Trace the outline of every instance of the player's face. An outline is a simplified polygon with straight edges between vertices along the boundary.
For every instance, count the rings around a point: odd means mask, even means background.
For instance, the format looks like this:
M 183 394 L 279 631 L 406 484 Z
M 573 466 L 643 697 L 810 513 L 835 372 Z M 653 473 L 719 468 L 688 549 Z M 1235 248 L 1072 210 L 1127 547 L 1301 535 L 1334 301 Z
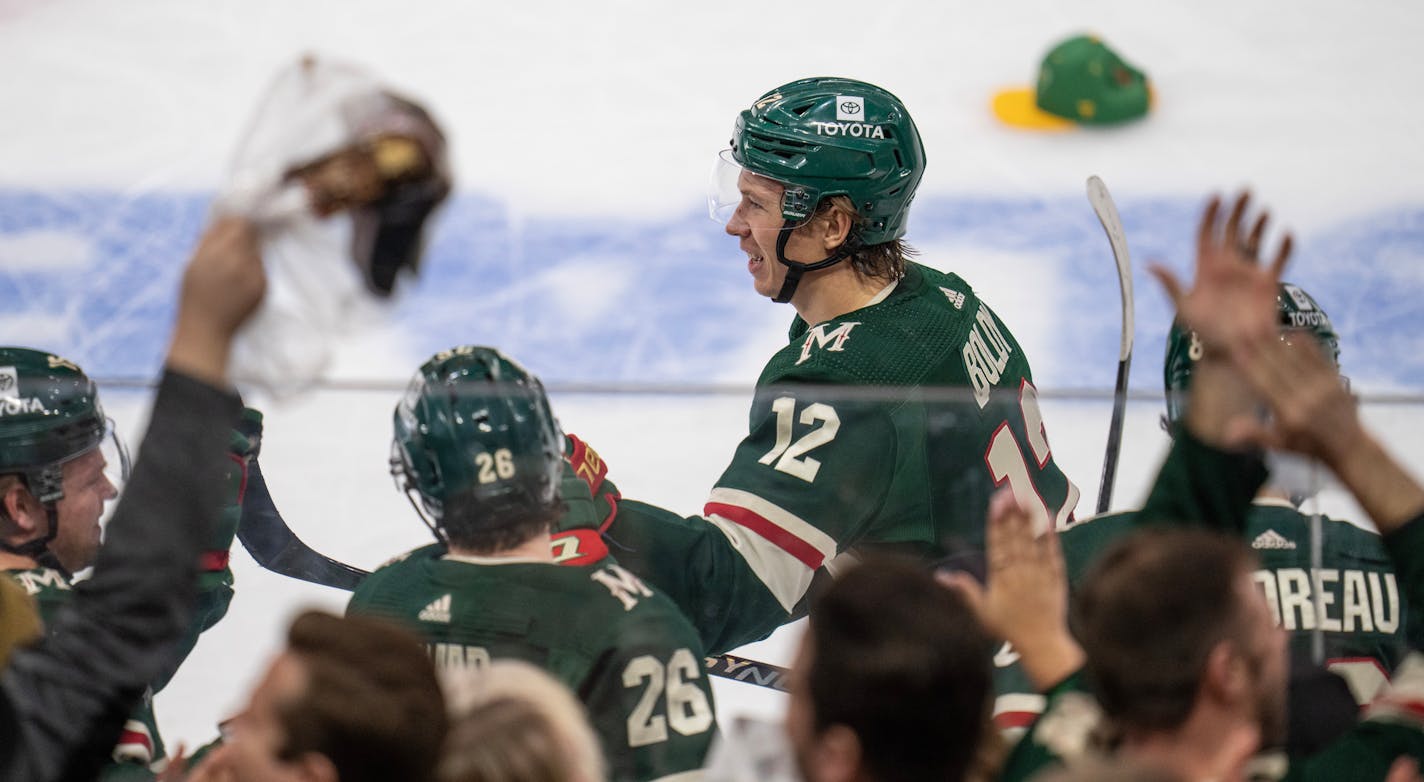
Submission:
M 117 496 L 117 490 L 105 473 L 106 463 L 101 449 L 96 448 L 63 464 L 62 475 L 64 497 L 56 503 L 58 532 L 49 547 L 63 566 L 73 573 L 94 564 L 101 538 L 100 520 L 106 503 Z
M 283 706 L 301 698 L 306 686 L 306 670 L 301 660 L 290 653 L 283 653 L 273 661 L 261 681 L 251 694 L 248 704 L 241 712 L 224 723 L 224 742 L 194 770 L 194 778 L 220 780 L 227 782 L 282 782 L 308 779 L 304 765 L 312 760 L 308 755 L 284 761 L 280 756 L 287 739 L 280 712 Z
M 740 248 L 748 257 L 748 270 L 753 277 L 754 290 L 762 296 L 773 297 L 778 295 L 788 267 L 778 261 L 776 246 L 783 223 L 781 204 L 784 187 L 775 181 L 744 170 L 737 177 L 741 200 L 725 225 L 725 232 L 738 238 Z M 788 241 L 784 253 L 788 260 L 806 263 L 821 261 L 827 254 L 806 230 L 797 228 Z

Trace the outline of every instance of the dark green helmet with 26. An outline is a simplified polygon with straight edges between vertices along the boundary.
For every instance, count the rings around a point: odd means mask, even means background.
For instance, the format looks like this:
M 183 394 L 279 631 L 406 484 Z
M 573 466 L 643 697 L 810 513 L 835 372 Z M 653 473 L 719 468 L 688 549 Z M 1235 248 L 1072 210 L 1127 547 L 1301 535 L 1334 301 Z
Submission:
M 1203 347 L 1195 332 L 1184 328 L 1175 320 L 1169 330 L 1164 368 L 1164 381 L 1167 411 L 1164 424 L 1170 432 L 1185 415 L 1188 391 L 1195 362 L 1201 358 Z M 1328 316 L 1311 295 L 1294 284 L 1283 282 L 1279 284 L 1276 302 L 1282 332 L 1303 331 L 1310 333 L 1317 339 L 1325 353 L 1338 368 L 1339 360 L 1339 338 Z
M 394 412 L 394 436 L 391 461 L 392 473 L 437 537 L 448 543 L 452 527 L 457 539 L 463 527 L 489 529 L 555 512 L 562 505 L 558 490 L 562 467 L 563 437 L 539 380 L 497 349 L 462 345 L 436 354 L 421 366 Z
M 29 490 L 41 503 L 50 504 L 63 498 L 61 464 L 97 447 L 103 442 L 108 426 L 94 383 L 78 366 L 66 359 L 41 351 L 19 347 L 0 347 L 0 474 L 15 474 L 23 477 Z
M 904 236 L 908 209 L 925 167 L 925 155 L 918 131 L 906 108 L 896 96 L 874 85 L 852 79 L 819 77 L 797 80 L 766 93 L 737 117 L 729 153 L 738 166 L 786 185 L 781 206 L 784 219 L 795 224 L 809 217 L 823 198 L 842 194 L 850 198 L 861 217 L 860 239 L 863 244 L 878 244 Z

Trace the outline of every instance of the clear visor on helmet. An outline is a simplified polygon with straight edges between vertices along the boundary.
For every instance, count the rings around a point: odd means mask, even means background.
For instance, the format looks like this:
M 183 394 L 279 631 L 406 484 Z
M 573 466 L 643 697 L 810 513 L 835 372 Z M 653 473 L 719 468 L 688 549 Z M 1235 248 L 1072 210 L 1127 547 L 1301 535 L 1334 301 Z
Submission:
M 120 435 L 112 418 L 106 418 L 105 434 L 99 445 L 105 464 L 104 469 L 106 476 L 116 489 L 120 490 L 130 477 L 132 465 L 129 451 Z
M 114 489 L 114 498 L 120 495 L 131 473 L 131 461 L 129 452 L 122 438 L 119 434 L 112 418 L 106 418 L 104 435 L 96 448 L 102 457 L 104 480 Z M 100 524 L 106 524 L 117 507 L 118 502 L 106 501 L 100 519 Z
M 709 183 L 708 198 L 709 217 L 720 223 L 727 223 L 736 211 L 743 199 L 741 175 L 745 169 L 735 161 L 731 149 L 724 149 L 717 155 Z M 779 214 L 781 210 L 781 194 L 786 188 L 785 183 L 753 172 L 748 172 L 758 182 L 778 190 L 773 203 L 766 206 Z
M 738 183 L 742 167 L 734 160 L 731 148 L 720 151 L 716 157 L 709 184 L 708 197 L 709 216 L 715 221 L 724 223 L 729 220 L 741 201 L 741 194 Z

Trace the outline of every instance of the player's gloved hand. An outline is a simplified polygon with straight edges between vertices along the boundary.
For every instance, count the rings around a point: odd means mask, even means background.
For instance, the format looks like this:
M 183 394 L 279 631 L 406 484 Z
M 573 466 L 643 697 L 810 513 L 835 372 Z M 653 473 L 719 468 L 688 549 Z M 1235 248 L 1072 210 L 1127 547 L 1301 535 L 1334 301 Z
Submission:
M 621 498 L 621 494 L 615 484 L 607 478 L 608 467 L 600 455 L 575 435 L 565 434 L 565 454 L 566 464 L 564 485 L 566 502 L 570 505 L 570 511 L 556 526 L 556 530 L 574 529 L 591 527 L 600 532 L 606 532 L 617 516 L 617 503 Z M 594 506 L 587 511 L 575 507 L 575 503 L 569 501 L 569 475 L 585 484 Z M 576 497 L 581 493 L 573 493 Z
M 575 565 L 591 564 L 605 558 L 609 552 L 602 535 L 614 521 L 621 496 L 616 486 L 607 477 L 608 466 L 595 451 L 574 435 L 565 435 L 565 462 L 560 489 L 567 509 L 556 523 L 551 535 L 551 543 L 555 560 L 558 564 Z
M 205 578 L 211 574 L 224 574 L 228 567 L 229 553 L 240 520 L 242 504 L 246 490 L 249 467 L 259 452 L 263 423 L 262 412 L 252 408 L 244 408 L 240 419 L 230 434 L 228 454 L 229 463 L 225 471 L 225 483 L 226 489 L 218 523 L 202 557 L 201 568 Z

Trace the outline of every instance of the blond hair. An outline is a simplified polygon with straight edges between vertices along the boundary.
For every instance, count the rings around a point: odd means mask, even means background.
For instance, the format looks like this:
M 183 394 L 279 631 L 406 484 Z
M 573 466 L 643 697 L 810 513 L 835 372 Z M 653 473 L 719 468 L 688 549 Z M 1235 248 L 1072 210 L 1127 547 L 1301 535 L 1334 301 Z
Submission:
M 599 744 L 583 707 L 568 688 L 537 667 L 517 660 L 498 660 L 481 670 L 453 672 L 444 681 L 452 723 L 436 776 L 439 782 L 599 782 L 606 778 L 606 767 Z

